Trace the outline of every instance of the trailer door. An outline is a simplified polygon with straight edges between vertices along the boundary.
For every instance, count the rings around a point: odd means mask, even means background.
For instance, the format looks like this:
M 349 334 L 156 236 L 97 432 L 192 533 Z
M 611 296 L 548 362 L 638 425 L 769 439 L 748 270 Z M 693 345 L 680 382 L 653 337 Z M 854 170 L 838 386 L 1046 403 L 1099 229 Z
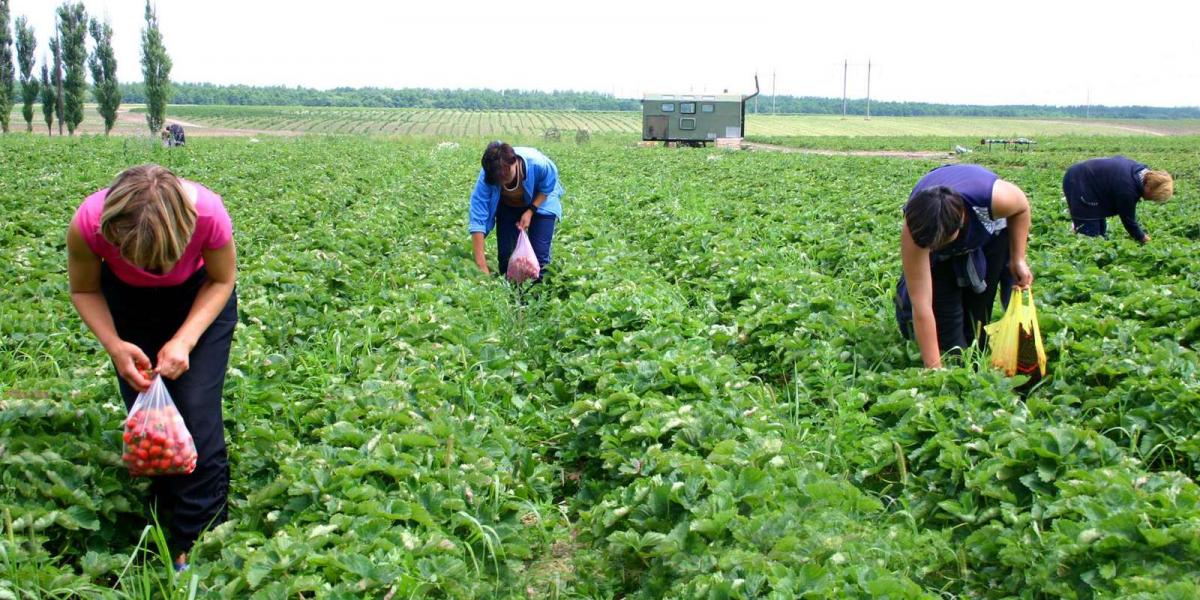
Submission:
M 669 119 L 668 115 L 645 116 L 644 123 L 643 140 L 653 140 L 658 141 L 667 139 Z

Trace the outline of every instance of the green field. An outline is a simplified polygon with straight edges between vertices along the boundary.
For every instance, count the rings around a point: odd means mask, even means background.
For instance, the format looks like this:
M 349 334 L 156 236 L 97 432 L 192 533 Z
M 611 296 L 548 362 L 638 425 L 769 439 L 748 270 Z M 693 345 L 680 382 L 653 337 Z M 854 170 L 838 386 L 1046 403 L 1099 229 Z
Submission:
M 1190 120 L 1168 121 L 1144 121 L 1057 120 L 972 117 L 873 117 L 868 120 L 860 116 L 843 119 L 839 116 L 812 115 L 757 116 L 748 114 L 747 127 L 750 137 L 791 136 L 936 136 L 995 137 L 1087 135 L 1111 135 L 1115 136 L 1194 134 L 1200 133 L 1200 123 Z
M 167 118 L 182 121 L 191 136 L 275 134 L 279 135 L 318 134 L 377 135 L 452 139 L 515 136 L 540 137 L 554 127 L 570 138 L 580 131 L 637 140 L 641 132 L 641 115 L 637 112 L 530 110 L 493 111 L 446 109 L 171 105 Z M 748 114 L 747 123 L 748 138 L 758 140 L 793 137 L 953 137 L 957 143 L 975 143 L 980 137 L 1121 136 L 1164 136 L 1200 134 L 1200 120 L 1059 120 L 969 117 L 875 117 L 870 119 L 824 115 L 770 115 Z M 142 105 L 125 105 L 114 130 L 119 135 L 147 136 Z M 103 120 L 92 106 L 80 127 L 83 133 L 103 132 Z M 18 107 L 12 114 L 13 129 L 24 131 L 25 125 Z M 35 107 L 35 132 L 46 132 L 39 105 Z
M 912 185 L 933 163 L 900 159 L 635 147 L 623 140 L 540 144 L 557 163 L 567 192 L 548 282 L 524 294 L 474 270 L 465 226 L 467 198 L 479 167 L 479 143 L 333 136 L 196 139 L 173 151 L 117 138 L 54 139 L 0 136 L 0 260 L 5 264 L 0 305 L 0 598 L 139 597 L 188 596 L 276 598 L 1193 598 L 1200 595 L 1200 358 L 1200 191 L 1196 186 L 1197 138 L 1052 138 L 1033 151 L 968 154 L 1028 191 L 1034 213 L 1029 255 L 1051 376 L 1024 399 L 977 354 L 931 373 L 895 329 L 890 298 L 898 273 L 898 211 Z M 122 407 L 106 356 L 71 308 L 66 289 L 63 231 L 78 202 L 127 166 L 154 160 L 221 193 L 233 217 L 238 246 L 240 315 L 226 389 L 225 417 L 232 461 L 231 520 L 202 537 L 180 582 L 139 548 L 146 481 L 129 479 L 120 463 Z M 1070 235 L 1059 188 L 1062 170 L 1075 160 L 1117 150 L 1180 175 L 1175 200 L 1140 210 L 1153 243 L 1139 248 L 1114 224 L 1110 241 Z M 943 149 L 945 137 L 893 142 Z
M 478 111 L 443 109 L 406 109 L 234 106 L 171 106 L 169 112 L 171 117 L 194 125 L 216 128 L 288 133 L 372 134 L 456 138 L 468 136 L 477 137 L 495 137 L 501 135 L 542 135 L 547 129 L 556 128 L 573 133 L 578 130 L 600 133 L 614 132 L 636 134 L 641 130 L 639 113 L 517 110 L 509 111 Z
M 506 135 L 541 135 L 551 127 L 570 133 L 583 129 L 593 133 L 616 133 L 638 135 L 641 130 L 640 112 L 541 111 L 537 110 L 481 111 L 438 109 L 416 109 L 226 106 L 171 106 L 169 113 L 172 118 L 208 127 L 300 133 L 381 134 L 449 137 L 494 137 Z M 878 117 L 874 118 L 803 115 L 772 116 L 751 114 L 746 117 L 749 137 L 780 136 L 986 136 L 1127 135 L 1200 133 L 1200 123 L 1193 121 L 1086 121 L 953 117 Z

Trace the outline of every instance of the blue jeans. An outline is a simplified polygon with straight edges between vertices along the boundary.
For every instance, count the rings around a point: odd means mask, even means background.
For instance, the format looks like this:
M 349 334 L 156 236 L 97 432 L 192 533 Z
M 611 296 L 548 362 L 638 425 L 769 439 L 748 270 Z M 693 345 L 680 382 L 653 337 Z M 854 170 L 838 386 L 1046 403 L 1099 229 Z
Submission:
M 498 269 L 500 273 L 506 272 L 509 259 L 514 251 L 519 232 L 516 225 L 525 210 L 524 208 L 515 208 L 500 204 L 496 212 L 496 233 L 498 256 Z M 551 246 L 557 219 L 552 215 L 544 215 L 535 213 L 531 219 L 527 232 L 531 244 L 543 273 L 551 263 Z

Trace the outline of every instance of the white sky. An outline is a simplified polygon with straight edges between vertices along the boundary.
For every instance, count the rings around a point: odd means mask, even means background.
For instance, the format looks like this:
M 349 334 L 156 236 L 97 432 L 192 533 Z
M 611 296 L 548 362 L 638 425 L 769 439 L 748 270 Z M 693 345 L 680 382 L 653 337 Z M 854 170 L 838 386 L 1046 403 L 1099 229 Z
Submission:
M 1200 3 L 1194 0 L 1121 2 L 1076 0 L 788 2 L 608 0 L 603 2 L 566 0 L 393 2 L 362 0 L 158 0 L 157 5 L 175 81 L 306 86 L 563 89 L 602 91 L 637 98 L 644 92 L 751 92 L 755 70 L 768 103 L 775 71 L 778 94 L 841 97 L 843 59 L 849 59 L 849 96 L 866 95 L 866 61 L 872 60 L 871 96 L 876 99 L 988 104 L 1082 104 L 1089 98 L 1096 105 L 1200 106 Z M 142 0 L 84 0 L 89 14 L 110 17 L 122 81 L 141 80 L 139 51 L 144 7 Z M 10 0 L 12 19 L 25 14 L 36 28 L 40 56 L 53 28 L 55 0 Z

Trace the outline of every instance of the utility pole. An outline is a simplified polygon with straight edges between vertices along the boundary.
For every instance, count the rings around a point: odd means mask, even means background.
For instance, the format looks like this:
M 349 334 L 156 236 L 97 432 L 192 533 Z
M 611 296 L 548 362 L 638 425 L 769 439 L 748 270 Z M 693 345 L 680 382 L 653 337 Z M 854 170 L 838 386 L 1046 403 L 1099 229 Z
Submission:
M 1085 111 L 1085 119 L 1090 119 L 1090 87 L 1086 90 Z
M 756 92 L 754 99 L 754 114 L 758 114 L 758 95 Z M 755 74 L 755 79 L 757 83 L 757 71 Z
M 871 72 L 871 62 L 869 58 L 868 62 L 867 81 L 866 108 L 866 119 L 869 120 L 870 118 L 870 94 Z
M 776 114 L 776 89 L 775 85 L 776 79 L 776 72 L 777 71 L 773 70 L 772 79 L 772 114 Z
M 843 119 L 847 118 L 846 117 L 847 107 L 847 85 L 848 63 L 848 59 L 844 60 L 843 83 Z

